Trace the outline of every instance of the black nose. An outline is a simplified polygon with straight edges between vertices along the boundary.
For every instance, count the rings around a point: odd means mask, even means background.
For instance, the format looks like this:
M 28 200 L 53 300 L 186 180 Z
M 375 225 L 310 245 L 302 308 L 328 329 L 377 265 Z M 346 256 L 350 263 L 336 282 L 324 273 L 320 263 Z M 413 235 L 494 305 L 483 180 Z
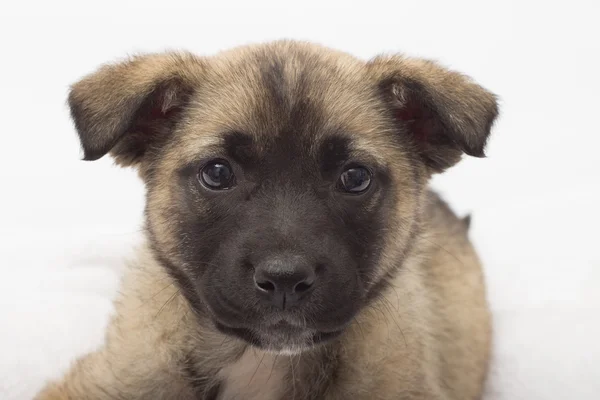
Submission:
M 282 310 L 296 305 L 304 299 L 308 293 L 312 291 L 315 285 L 316 277 L 315 269 L 303 256 L 286 255 L 281 256 L 274 256 L 267 259 L 256 265 L 254 276 L 254 284 L 257 291 L 274 305 Z

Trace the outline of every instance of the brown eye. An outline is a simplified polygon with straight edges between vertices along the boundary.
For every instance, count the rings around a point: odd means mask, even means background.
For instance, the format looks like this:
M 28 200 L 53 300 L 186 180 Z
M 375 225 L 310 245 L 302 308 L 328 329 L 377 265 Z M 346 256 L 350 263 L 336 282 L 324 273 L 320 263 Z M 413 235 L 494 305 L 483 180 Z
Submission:
M 199 176 L 200 181 L 208 188 L 214 190 L 223 190 L 231 188 L 234 183 L 234 175 L 230 166 L 225 161 L 212 161 L 205 165 L 200 171 Z
M 357 194 L 361 193 L 365 191 L 369 188 L 371 181 L 371 175 L 370 171 L 366 168 L 362 167 L 354 167 L 348 169 L 342 173 L 340 177 L 339 186 L 345 191 L 349 193 Z

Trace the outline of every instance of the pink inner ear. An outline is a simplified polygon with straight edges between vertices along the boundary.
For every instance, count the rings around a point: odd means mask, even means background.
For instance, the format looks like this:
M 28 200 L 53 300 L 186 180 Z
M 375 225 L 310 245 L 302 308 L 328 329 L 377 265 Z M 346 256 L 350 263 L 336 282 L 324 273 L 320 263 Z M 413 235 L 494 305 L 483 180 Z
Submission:
M 155 119 L 164 118 L 166 115 L 165 111 L 164 113 L 161 106 L 155 106 L 150 109 L 149 116 L 151 119 Z M 168 109 L 167 112 L 168 114 Z
M 173 115 L 177 113 L 178 109 L 177 105 L 175 103 L 171 104 L 167 104 L 161 101 L 157 104 L 153 104 L 149 111 L 148 117 L 151 119 L 160 119 L 169 118 L 173 116 Z
M 169 118 L 178 112 L 181 105 L 179 101 L 180 87 L 175 82 L 171 82 L 171 84 L 167 85 L 160 90 L 153 102 L 148 114 L 149 118 L 154 119 Z
M 154 119 L 165 118 L 169 118 L 176 114 L 178 110 L 178 108 L 176 107 L 172 107 L 166 110 L 161 107 L 153 107 L 150 111 L 150 118 Z
M 400 120 L 406 123 L 413 134 L 416 140 L 420 143 L 426 142 L 430 137 L 433 132 L 433 120 L 428 116 L 426 114 L 421 107 L 413 104 L 408 104 L 396 111 L 396 117 Z

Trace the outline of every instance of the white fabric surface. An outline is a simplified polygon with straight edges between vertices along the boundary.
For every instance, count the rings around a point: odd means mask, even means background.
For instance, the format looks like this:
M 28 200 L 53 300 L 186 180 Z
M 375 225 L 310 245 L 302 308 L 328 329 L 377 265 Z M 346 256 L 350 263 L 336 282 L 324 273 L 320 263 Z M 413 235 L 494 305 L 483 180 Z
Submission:
M 548 1 L 481 1 L 477 0 L 371 1 L 359 8 L 345 1 L 291 3 L 278 1 L 231 2 L 111 0 L 96 3 L 59 0 L 48 2 L 3 2 L 0 8 L 0 41 L 3 50 L 0 66 L 0 108 L 2 115 L 0 150 L 0 400 L 27 400 L 49 379 L 61 375 L 75 357 L 100 346 L 124 259 L 135 242 L 143 204 L 143 190 L 134 172 L 111 167 L 110 159 L 87 164 L 79 161 L 78 144 L 64 103 L 68 84 L 102 63 L 133 52 L 180 48 L 206 54 L 245 42 L 287 37 L 314 40 L 367 58 L 380 51 L 398 51 L 435 58 L 470 75 L 501 96 L 502 117 L 494 131 L 486 160 L 467 160 L 433 182 L 459 213 L 473 212 L 472 237 L 485 263 L 490 299 L 495 315 L 495 353 L 487 399 L 492 400 L 599 399 L 600 393 L 600 256 L 598 249 L 600 218 L 598 95 L 600 91 L 600 26 L 596 24 L 600 3 L 594 0 Z
M 23 260 L 22 247 L 11 249 L 8 259 L 13 266 L 25 262 L 27 266 L 12 272 L 11 277 L 0 281 L 0 318 L 3 328 L 0 332 L 0 400 L 29 400 L 46 380 L 59 376 L 74 358 L 101 345 L 105 326 L 112 309 L 111 299 L 118 288 L 118 280 L 124 259 L 132 255 L 131 249 L 140 238 L 136 233 L 98 233 L 88 234 L 57 232 L 53 239 L 35 238 L 45 244 Z M 490 297 L 494 308 L 495 340 L 494 361 L 491 369 L 487 400 L 539 399 L 597 399 L 600 392 L 600 347 L 597 342 L 600 335 L 600 297 L 597 291 L 599 279 L 597 266 L 593 270 L 583 271 L 576 275 L 544 274 L 540 282 L 536 272 L 517 274 L 490 282 Z M 490 231 L 499 229 L 497 224 Z

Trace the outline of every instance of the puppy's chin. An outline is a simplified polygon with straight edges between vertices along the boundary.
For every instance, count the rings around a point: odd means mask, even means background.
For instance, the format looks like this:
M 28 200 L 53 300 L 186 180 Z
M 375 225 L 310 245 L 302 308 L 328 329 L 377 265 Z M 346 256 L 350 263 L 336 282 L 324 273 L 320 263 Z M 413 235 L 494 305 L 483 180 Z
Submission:
M 321 332 L 304 327 L 295 326 L 285 322 L 281 322 L 268 326 L 241 328 L 235 328 L 229 327 L 217 322 L 216 326 L 222 333 L 239 338 L 253 346 L 273 354 L 292 355 L 299 354 L 312 349 L 329 341 L 340 335 L 343 330 L 328 332 Z

